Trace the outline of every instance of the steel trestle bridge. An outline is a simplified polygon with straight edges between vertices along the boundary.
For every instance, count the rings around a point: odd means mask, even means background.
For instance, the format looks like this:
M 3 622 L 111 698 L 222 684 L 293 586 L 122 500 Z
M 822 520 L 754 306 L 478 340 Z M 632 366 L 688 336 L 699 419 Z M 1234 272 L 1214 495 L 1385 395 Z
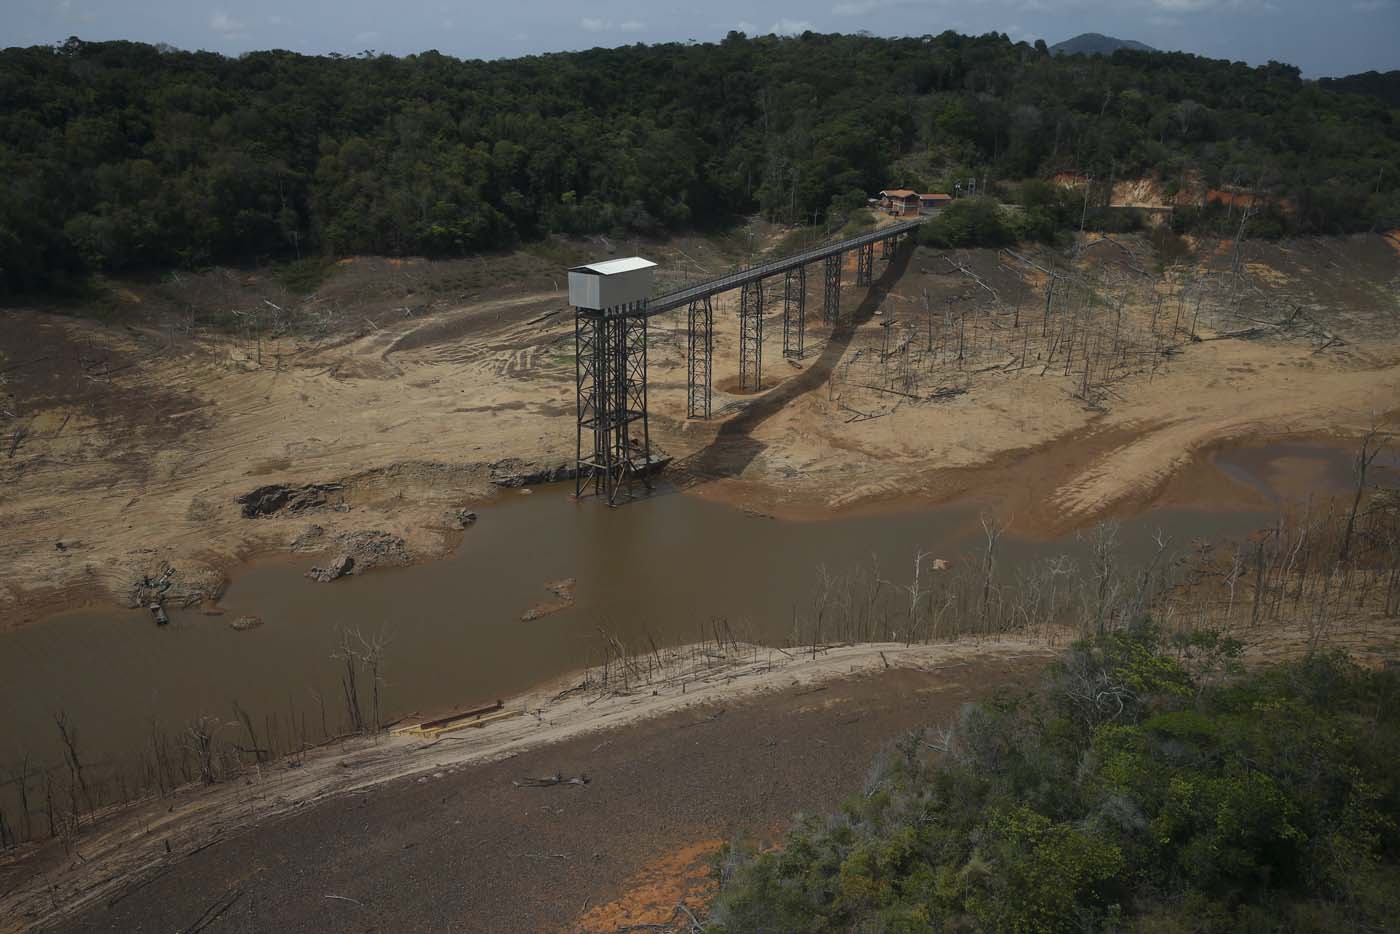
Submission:
M 601 308 L 575 307 L 576 390 L 577 400 L 576 496 L 593 492 L 615 506 L 632 494 L 636 479 L 650 488 L 649 476 L 655 466 L 650 448 L 647 406 L 647 322 L 652 317 L 682 307 L 687 307 L 687 418 L 711 419 L 714 317 L 712 299 L 720 293 L 740 289 L 740 385 L 743 390 L 758 391 L 761 386 L 764 312 L 764 279 L 783 276 L 783 357 L 801 359 L 804 353 L 807 266 L 823 264 L 822 322 L 835 326 L 840 323 L 841 262 L 845 252 L 857 253 L 856 286 L 868 287 L 874 279 L 875 244 L 881 244 L 881 259 L 891 259 L 896 242 L 914 232 L 923 222 L 922 218 L 897 223 L 650 298 L 636 299 Z

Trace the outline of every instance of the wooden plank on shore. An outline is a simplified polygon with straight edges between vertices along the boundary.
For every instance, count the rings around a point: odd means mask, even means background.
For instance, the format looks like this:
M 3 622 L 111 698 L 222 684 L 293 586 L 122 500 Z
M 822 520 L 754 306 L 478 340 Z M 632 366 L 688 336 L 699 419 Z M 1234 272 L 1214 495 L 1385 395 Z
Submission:
M 518 716 L 524 712 L 520 708 L 511 710 L 504 710 L 473 719 L 468 719 L 429 729 L 420 729 L 416 731 L 418 735 L 434 738 L 447 733 L 454 732 L 469 728 L 480 728 L 490 723 Z
M 498 712 L 504 708 L 503 700 L 497 701 L 455 713 L 451 715 L 396 728 L 390 731 L 392 735 L 419 734 L 437 729 L 463 721 L 469 721 L 475 718 Z
M 503 701 L 499 700 L 448 716 L 424 722 L 418 725 L 422 729 L 434 729 L 458 721 L 500 711 L 504 706 Z

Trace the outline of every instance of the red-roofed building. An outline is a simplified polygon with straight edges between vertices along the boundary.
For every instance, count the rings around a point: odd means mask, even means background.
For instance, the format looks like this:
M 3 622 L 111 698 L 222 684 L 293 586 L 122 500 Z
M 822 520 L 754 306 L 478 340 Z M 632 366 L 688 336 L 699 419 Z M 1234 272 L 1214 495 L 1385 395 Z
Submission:
M 951 204 L 953 199 L 951 195 L 943 193 L 926 193 L 919 195 L 920 209 L 922 213 L 926 213 L 941 209 Z
M 906 189 L 889 189 L 880 191 L 880 206 L 889 214 L 898 216 L 919 214 L 920 210 L 920 201 L 918 192 Z

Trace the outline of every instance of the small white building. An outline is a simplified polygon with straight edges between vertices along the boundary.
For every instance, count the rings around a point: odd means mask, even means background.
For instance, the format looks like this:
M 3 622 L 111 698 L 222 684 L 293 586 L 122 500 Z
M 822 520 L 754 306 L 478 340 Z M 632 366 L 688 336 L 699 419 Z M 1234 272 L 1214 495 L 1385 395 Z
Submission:
M 603 310 L 632 305 L 650 297 L 654 283 L 656 263 L 640 257 L 629 257 L 578 266 L 568 270 L 570 304 L 577 308 Z

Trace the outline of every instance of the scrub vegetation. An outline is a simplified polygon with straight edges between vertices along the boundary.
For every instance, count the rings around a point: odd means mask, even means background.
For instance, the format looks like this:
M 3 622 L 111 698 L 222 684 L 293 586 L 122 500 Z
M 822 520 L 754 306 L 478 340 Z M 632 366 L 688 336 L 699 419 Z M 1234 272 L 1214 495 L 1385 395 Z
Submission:
M 741 932 L 863 931 L 1148 932 L 1389 930 L 1400 913 L 1400 705 L 1400 672 L 1364 669 L 1326 651 L 1241 676 L 1235 667 L 1241 644 L 1207 631 L 1171 636 L 1144 620 L 1074 645 L 1031 693 L 1006 693 L 965 709 L 953 728 L 910 733 L 873 767 L 863 792 L 834 815 L 801 819 L 779 849 L 757 855 L 730 850 L 721 860 L 723 881 L 707 930 Z

